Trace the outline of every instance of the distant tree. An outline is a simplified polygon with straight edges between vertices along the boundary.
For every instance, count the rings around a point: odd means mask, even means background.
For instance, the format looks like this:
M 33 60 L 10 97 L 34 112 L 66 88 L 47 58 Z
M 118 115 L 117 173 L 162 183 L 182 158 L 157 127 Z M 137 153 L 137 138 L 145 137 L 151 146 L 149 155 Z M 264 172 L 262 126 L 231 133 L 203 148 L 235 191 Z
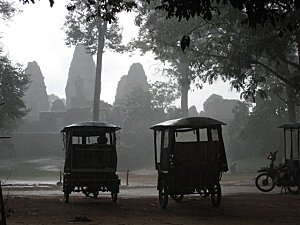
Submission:
M 92 1 L 87 1 L 73 0 L 72 3 L 75 7 L 72 11 L 71 9 L 65 19 L 64 29 L 67 36 L 66 41 L 67 46 L 82 44 L 86 47 L 88 52 L 92 55 L 97 54 L 96 66 L 95 85 L 94 93 L 93 116 L 93 120 L 99 120 L 99 109 L 101 89 L 102 60 L 105 47 L 113 50 L 120 51 L 124 50 L 121 45 L 122 37 L 121 33 L 122 29 L 118 25 L 117 20 L 110 24 L 106 21 L 104 21 L 101 17 L 93 16 L 92 13 L 100 7 L 101 7 L 102 1 L 94 1 L 95 4 L 88 4 L 92 2 Z
M 179 98 L 180 96 L 178 89 L 178 85 L 176 83 L 172 83 L 171 81 L 167 83 L 165 82 L 157 81 L 151 84 L 150 85 L 150 91 L 153 97 L 152 104 L 154 109 L 155 108 L 160 109 L 164 112 L 166 112 L 166 113 L 175 108 L 175 100 Z
M 221 16 L 215 16 L 211 23 L 206 26 L 207 30 L 201 29 L 194 30 L 191 36 L 192 44 L 186 50 L 194 59 L 193 67 L 203 82 L 213 82 L 218 76 L 225 80 L 229 80 L 232 87 L 241 93 L 242 97 L 246 99 L 250 98 L 254 99 L 257 93 L 265 94 L 265 86 L 268 79 L 272 79 L 272 83 L 277 85 L 269 85 L 268 90 L 275 87 L 278 91 L 278 86 L 285 90 L 286 95 L 285 100 L 290 117 L 290 121 L 296 121 L 296 107 L 299 101 L 300 80 L 299 75 L 299 57 L 300 35 L 288 33 L 283 37 L 279 37 L 270 24 L 265 24 L 264 28 L 258 27 L 253 31 L 240 24 L 243 18 L 228 6 Z M 209 44 L 207 41 L 209 36 Z
M 16 128 L 19 121 L 25 116 L 27 112 L 25 104 L 22 99 L 25 91 L 28 87 L 29 82 L 29 78 L 24 69 L 19 64 L 15 65 L 10 61 L 8 57 L 3 54 L 2 49 L 0 49 L 0 113 L 0 132 L 6 131 L 10 131 Z M 9 1 L 0 0 L 0 19 L 3 21 L 10 21 L 13 17 L 18 11 L 15 7 L 13 3 L 7 2 Z
M 48 96 L 49 102 L 52 104 L 55 100 L 60 99 L 59 96 L 58 96 L 55 94 L 51 94 L 49 95 Z
M 246 125 L 250 118 L 249 113 L 249 107 L 250 105 L 246 102 L 239 102 L 233 112 L 234 113 L 234 117 L 232 121 L 224 127 L 224 142 L 226 146 L 226 151 L 228 156 L 228 160 L 232 162 L 243 158 L 248 158 L 250 154 L 257 154 L 257 153 L 256 149 L 252 149 L 252 142 L 250 146 L 248 146 L 243 135 L 244 132 L 247 132 L 246 128 L 245 130 Z
M 183 34 L 188 33 L 197 26 L 200 20 L 205 23 L 207 23 L 201 19 L 197 19 L 189 21 L 184 21 L 178 22 L 176 18 L 165 20 L 166 14 L 167 13 L 159 11 L 155 11 L 155 5 L 142 4 L 138 9 L 139 14 L 137 16 L 135 20 L 136 24 L 140 27 L 139 36 L 130 43 L 130 44 L 134 49 L 139 48 L 143 53 L 151 51 L 155 56 L 155 57 L 163 62 L 167 65 L 167 76 L 171 76 L 176 82 L 180 91 L 182 116 L 188 116 L 188 91 L 190 90 L 191 84 L 195 81 L 196 75 L 192 69 L 191 64 L 193 61 L 189 53 L 183 53 L 180 47 L 180 40 Z
M 234 118 L 224 129 L 224 137 L 230 160 L 234 161 L 236 160 L 260 156 L 265 157 L 269 152 L 278 150 L 281 154 L 283 145 L 282 140 L 282 132 L 278 127 L 287 121 L 288 115 L 285 103 L 273 93 L 269 93 L 268 98 L 262 98 L 257 95 L 257 102 L 250 113 L 249 110 L 249 102 L 239 103 L 235 109 Z
M 125 127 L 127 123 L 131 128 L 138 129 L 136 128 L 147 126 L 148 122 L 151 117 L 152 111 L 152 107 L 151 103 L 152 97 L 151 93 L 147 91 L 145 91 L 141 88 L 137 87 L 136 89 L 135 87 L 127 97 L 125 105 L 126 105 L 127 116 L 125 120 Z
M 0 103 L 5 103 L 0 108 L 0 131 L 7 130 L 12 130 L 16 128 L 17 124 L 21 118 L 25 116 L 27 112 L 25 104 L 22 99 L 24 95 L 25 90 L 28 88 L 29 80 L 28 76 L 23 68 L 19 65 L 13 65 L 11 61 L 7 57 L 1 55 L 0 58 Z
M 151 101 L 152 97 L 150 92 L 145 91 L 141 88 L 134 88 L 131 92 L 126 98 L 124 105 L 118 107 L 122 107 L 123 120 L 121 125 L 124 132 L 121 132 L 121 145 L 119 149 L 120 153 L 120 166 L 125 169 L 133 169 L 149 165 L 152 158 L 152 150 L 151 133 L 149 128 L 153 120 L 154 113 L 151 105 Z
M 56 111 L 65 111 L 66 109 L 64 102 L 60 99 L 55 99 L 57 100 L 54 100 L 51 107 L 51 111 L 55 112 Z
M 162 81 L 162 84 L 158 82 L 155 87 L 162 85 L 164 89 L 162 93 L 152 92 L 153 89 L 150 86 L 150 91 L 146 91 L 139 87 L 133 89 L 127 97 L 126 97 L 124 102 L 113 109 L 111 121 L 121 126 L 124 132 L 121 132 L 120 137 L 121 142 L 119 150 L 120 160 L 120 168 L 129 169 L 143 167 L 151 165 L 153 162 L 153 152 L 152 133 L 149 127 L 159 122 L 169 119 L 178 118 L 179 116 L 178 109 L 172 106 L 171 101 L 162 102 L 158 104 L 154 99 L 161 98 L 166 93 L 168 93 L 168 89 Z M 168 112 L 169 113 L 164 112 L 163 108 Z M 165 105 L 170 104 L 169 107 Z M 154 95 L 158 94 L 158 96 Z

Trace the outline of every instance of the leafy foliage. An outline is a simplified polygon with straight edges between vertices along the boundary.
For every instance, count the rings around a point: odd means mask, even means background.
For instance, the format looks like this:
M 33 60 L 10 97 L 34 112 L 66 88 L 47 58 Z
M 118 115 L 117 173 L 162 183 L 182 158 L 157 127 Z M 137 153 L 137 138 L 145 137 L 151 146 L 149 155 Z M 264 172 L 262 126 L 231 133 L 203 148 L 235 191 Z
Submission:
M 271 23 L 275 29 L 280 29 L 281 32 L 286 31 L 292 31 L 298 27 L 299 23 L 299 19 L 297 9 L 299 9 L 300 5 L 299 1 L 293 0 L 223 0 L 192 0 L 188 1 L 176 0 L 162 0 L 160 5 L 156 8 L 168 12 L 168 18 L 177 17 L 179 21 L 183 18 L 187 20 L 196 16 L 201 16 L 204 20 L 211 21 L 214 14 L 220 14 L 221 9 L 220 4 L 225 5 L 229 4 L 247 16 L 242 23 L 247 23 L 249 27 L 253 28 L 257 27 L 258 24 L 263 26 L 267 23 Z
M 22 117 L 26 115 L 27 111 L 24 103 L 22 98 L 29 82 L 29 78 L 24 69 L 19 65 L 15 65 L 10 61 L 8 57 L 3 55 L 1 48 L 0 50 L 0 132 L 4 132 L 10 131 L 16 128 L 17 124 Z M 4 0 L 0 0 L 0 19 L 3 21 L 7 20 L 11 20 L 14 15 L 18 13 L 18 9 L 14 7 L 13 3 Z
M 119 168 L 128 169 L 133 169 L 137 167 L 148 165 L 152 162 L 152 143 L 151 134 L 149 129 L 153 116 L 153 112 L 151 104 L 151 99 L 152 97 L 150 93 L 145 91 L 141 88 L 135 88 L 127 98 L 123 105 L 121 105 L 117 108 L 114 108 L 112 122 L 119 124 L 124 132 L 121 132 L 120 137 L 120 141 L 121 141 L 119 149 Z
M 127 96 L 126 101 L 113 109 L 112 116 L 109 120 L 123 128 L 120 135 L 119 157 L 119 168 L 126 169 L 133 169 L 148 166 L 153 164 L 153 134 L 149 127 L 164 120 L 178 118 L 179 114 L 177 109 L 170 105 L 173 98 L 174 90 L 169 88 L 166 83 L 158 82 L 151 85 L 151 91 L 145 91 L 141 88 L 136 88 Z M 169 91 L 173 97 L 169 97 L 166 101 L 157 103 L 156 99 L 165 100 L 160 97 L 165 94 L 169 95 Z M 162 91 L 160 88 L 161 94 L 153 90 L 161 86 L 164 87 Z M 163 108 L 167 110 L 169 113 L 164 112 Z
M 298 29 L 299 25 L 299 12 L 300 4 L 298 0 L 188 0 L 190 1 L 182 0 L 141 0 L 141 2 L 146 2 L 149 4 L 156 3 L 156 9 L 167 12 L 167 18 L 177 17 L 180 22 L 183 19 L 188 20 L 197 16 L 202 18 L 207 21 L 211 21 L 214 15 L 220 15 L 222 10 L 223 5 L 230 5 L 246 16 L 242 23 L 247 23 L 250 28 L 255 28 L 259 25 L 264 26 L 268 23 L 271 23 L 274 28 L 279 31 L 280 36 L 287 31 L 292 32 Z M 101 17 L 103 20 L 111 22 L 116 19 L 116 14 L 122 11 L 130 11 L 137 7 L 137 3 L 133 0 L 84 0 L 87 7 L 91 8 L 96 5 L 95 10 L 91 10 L 89 17 Z M 76 0 L 70 0 L 70 4 L 66 8 L 71 11 L 77 8 Z M 24 3 L 35 2 L 35 0 L 19 0 Z M 50 6 L 54 6 L 54 0 L 49 0 Z
M 19 1 L 24 3 L 22 4 L 26 4 L 30 3 L 30 2 L 34 4 L 35 2 L 35 0 L 20 0 Z M 54 4 L 54 0 L 49 0 L 50 6 L 51 8 Z
M 76 45 L 80 43 L 86 46 L 89 53 L 93 55 L 97 53 L 99 42 L 99 32 L 104 32 L 105 43 L 105 47 L 113 50 L 117 50 L 122 51 L 123 47 L 121 46 L 122 36 L 121 34 L 122 30 L 119 26 L 117 20 L 112 24 L 108 27 L 103 20 L 96 18 L 91 18 L 87 19 L 90 9 L 83 3 L 77 0 L 77 7 L 75 11 L 70 11 L 66 17 L 65 23 L 63 28 L 67 36 L 66 41 L 67 46 Z
M 234 120 L 225 127 L 224 137 L 228 154 L 231 161 L 235 161 L 241 159 L 260 156 L 264 157 L 271 151 L 276 151 L 283 152 L 282 133 L 278 126 L 283 124 L 288 116 L 285 105 L 276 95 L 270 94 L 268 98 L 263 98 L 257 97 L 257 104 L 249 114 L 248 103 L 241 103 L 235 110 Z
M 9 2 L 5 0 L 0 0 L 0 19 L 3 20 L 11 20 L 14 15 L 19 12 L 17 8 L 13 5 L 15 4 Z
M 183 34 L 190 33 L 191 30 L 199 26 L 199 22 L 203 19 L 196 19 L 189 21 L 183 21 L 179 22 L 174 18 L 167 20 L 165 18 L 167 13 L 160 11 L 155 11 L 155 3 L 150 5 L 142 4 L 138 9 L 139 14 L 136 18 L 136 23 L 140 26 L 139 36 L 131 42 L 132 48 L 141 50 L 143 54 L 150 51 L 155 55 L 156 59 L 160 60 L 166 64 L 168 69 L 166 69 L 166 75 L 172 78 L 176 82 L 181 93 L 181 108 L 183 116 L 187 116 L 188 108 L 188 92 L 192 83 L 196 80 L 197 74 L 192 70 L 190 66 L 193 60 L 190 53 L 188 52 L 183 53 L 180 45 L 180 40 Z M 190 41 L 187 37 L 184 42 L 188 42 Z
M 18 121 L 25 115 L 27 111 L 24 103 L 22 99 L 24 95 L 24 91 L 27 89 L 29 81 L 28 75 L 25 72 L 20 65 L 13 65 L 11 61 L 5 56 L 0 56 L 0 102 L 5 104 L 0 107 L 1 116 L 0 117 L 0 128 L 3 132 L 3 130 L 13 130 L 16 126 Z
M 175 108 L 174 101 L 180 97 L 180 94 L 178 90 L 178 84 L 174 83 L 167 83 L 165 82 L 157 81 L 150 85 L 150 92 L 152 93 L 153 97 L 152 103 L 153 107 L 153 108 L 162 109 L 162 111 L 167 112 L 168 112 Z
M 110 23 L 117 20 L 116 14 L 122 11 L 126 11 L 128 12 L 130 11 L 137 6 L 134 0 L 130 1 L 132 0 L 126 1 L 128 0 L 113 0 L 109 1 L 105 0 L 84 0 L 86 1 L 81 1 L 89 11 L 89 12 L 90 13 L 86 14 L 88 20 L 94 19 L 98 17 L 101 17 L 104 21 L 108 21 Z M 67 7 L 68 10 L 71 11 L 77 10 L 81 8 L 80 4 L 78 4 L 78 1 L 74 0 L 69 0 L 69 4 Z

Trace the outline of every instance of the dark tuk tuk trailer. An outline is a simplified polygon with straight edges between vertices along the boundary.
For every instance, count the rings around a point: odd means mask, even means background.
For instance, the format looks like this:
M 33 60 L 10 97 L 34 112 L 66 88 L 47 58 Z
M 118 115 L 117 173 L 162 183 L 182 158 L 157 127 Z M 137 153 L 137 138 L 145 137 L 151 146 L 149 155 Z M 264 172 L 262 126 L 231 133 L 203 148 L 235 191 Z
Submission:
M 99 192 L 111 192 L 112 201 L 116 203 L 119 190 L 120 180 L 116 173 L 117 163 L 116 140 L 116 131 L 121 128 L 111 124 L 104 123 L 97 121 L 89 121 L 87 122 L 81 122 L 67 126 L 62 130 L 65 152 L 65 159 L 63 181 L 64 202 L 68 203 L 71 192 L 82 192 L 87 196 L 97 198 Z
M 289 175 L 293 178 L 290 182 L 292 182 L 292 183 L 288 185 L 293 189 L 294 193 L 299 192 L 300 188 L 300 122 L 297 122 L 293 123 L 289 123 L 279 126 L 279 128 L 283 128 L 284 136 L 284 155 L 285 165 L 287 166 Z
M 199 194 L 203 197 L 211 196 L 213 206 L 218 207 L 221 201 L 221 190 L 220 181 L 222 172 L 228 171 L 228 167 L 222 135 L 222 128 L 221 126 L 225 124 L 217 120 L 205 117 L 188 117 L 162 122 L 151 127 L 154 131 L 155 161 L 155 166 L 158 171 L 158 178 L 157 189 L 159 192 L 159 200 L 161 208 L 166 208 L 168 203 L 168 198 L 169 194 L 177 203 L 182 200 L 184 195 L 191 194 Z

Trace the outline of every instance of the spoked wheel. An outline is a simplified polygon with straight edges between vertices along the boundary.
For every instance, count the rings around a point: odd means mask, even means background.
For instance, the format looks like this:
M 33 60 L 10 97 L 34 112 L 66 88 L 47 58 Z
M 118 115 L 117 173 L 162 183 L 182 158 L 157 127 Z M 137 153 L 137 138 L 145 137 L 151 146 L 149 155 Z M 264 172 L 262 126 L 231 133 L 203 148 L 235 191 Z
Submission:
M 266 173 L 262 173 L 260 174 L 256 177 L 255 184 L 258 189 L 263 192 L 268 192 L 274 189 L 275 185 L 274 180 Z
M 294 176 L 290 176 L 292 177 L 290 178 L 287 186 L 288 191 L 292 194 L 297 194 L 299 191 L 299 185 L 295 179 Z
M 221 202 L 221 187 L 219 182 L 217 183 L 213 186 L 213 187 L 211 191 L 211 200 L 214 207 L 219 207 L 219 206 Z
M 116 203 L 118 199 L 118 195 L 117 191 L 112 191 L 111 194 L 112 202 L 115 203 Z
M 176 195 L 178 194 L 172 194 L 171 196 L 174 201 L 178 203 L 180 203 L 183 199 L 184 195 L 182 194 Z
M 66 178 L 64 175 L 63 180 L 63 187 L 64 197 L 63 199 L 64 203 L 69 203 L 69 197 L 70 191 L 69 191 L 70 189 L 69 184 L 66 180 Z
M 159 192 L 159 201 L 161 208 L 166 209 L 168 204 L 168 195 L 167 191 L 165 187 L 160 187 Z
M 210 192 L 209 189 L 205 188 L 203 188 L 199 190 L 198 193 L 199 193 L 201 197 L 205 198 L 209 196 Z

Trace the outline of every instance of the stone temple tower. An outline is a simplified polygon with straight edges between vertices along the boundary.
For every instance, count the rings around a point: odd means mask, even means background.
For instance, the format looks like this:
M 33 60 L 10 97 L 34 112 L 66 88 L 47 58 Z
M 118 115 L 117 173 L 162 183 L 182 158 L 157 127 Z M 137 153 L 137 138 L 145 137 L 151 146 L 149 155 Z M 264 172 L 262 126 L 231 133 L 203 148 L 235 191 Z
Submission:
M 45 84 L 43 75 L 42 74 L 41 70 L 37 62 L 33 61 L 34 62 L 29 62 L 26 71 L 29 74 L 30 80 L 29 88 L 26 90 L 24 98 L 23 98 L 26 105 L 27 109 L 31 110 L 30 111 L 27 116 L 28 121 L 35 121 L 39 120 L 39 113 L 43 111 L 49 111 L 49 102 Z
M 75 49 L 69 70 L 67 84 L 65 88 L 66 98 L 66 107 L 68 108 L 77 107 L 92 106 L 93 99 L 94 95 L 94 90 L 95 74 L 96 70 L 95 63 L 93 60 L 92 56 L 86 53 L 86 48 L 82 45 L 77 45 Z
M 122 76 L 118 84 L 115 99 L 114 105 L 117 105 L 121 103 L 131 93 L 134 88 L 139 87 L 143 89 L 145 91 L 149 91 L 149 85 L 147 79 L 147 77 L 143 68 L 142 64 L 138 63 L 133 63 L 130 67 L 127 75 Z

